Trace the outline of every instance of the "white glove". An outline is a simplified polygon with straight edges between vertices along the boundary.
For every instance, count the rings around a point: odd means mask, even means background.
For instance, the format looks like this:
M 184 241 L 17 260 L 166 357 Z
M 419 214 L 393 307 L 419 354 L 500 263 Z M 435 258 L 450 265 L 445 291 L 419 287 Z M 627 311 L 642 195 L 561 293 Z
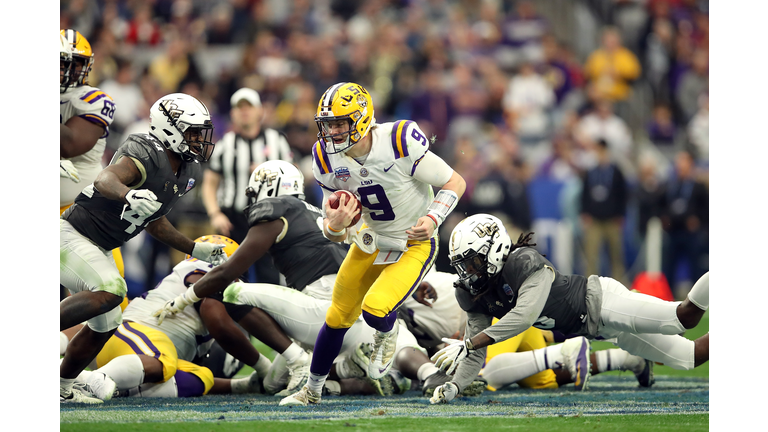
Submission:
M 162 203 L 158 201 L 156 196 L 152 191 L 145 189 L 139 190 L 132 190 L 127 193 L 125 197 L 126 201 L 132 210 L 139 216 L 143 218 L 147 218 L 156 212 L 161 208 Z
M 188 306 L 200 300 L 194 292 L 194 285 L 193 283 L 186 292 L 173 299 L 166 302 L 164 306 L 153 313 L 153 316 L 158 318 L 158 325 L 161 325 L 166 316 L 173 316 L 182 311 Z
M 80 183 L 80 178 L 78 170 L 74 167 L 73 163 L 69 160 L 60 160 L 60 177 L 64 178 L 68 178 L 76 183 Z
M 429 400 L 431 404 L 447 403 L 452 400 L 456 397 L 459 391 L 457 385 L 452 382 L 448 382 L 440 386 L 435 389 L 433 395 Z
M 201 242 L 196 242 L 192 252 L 191 256 L 200 260 L 205 261 L 215 266 L 222 264 L 227 261 L 227 257 L 223 250 L 226 245 Z
M 468 355 L 470 348 L 469 340 L 464 341 L 448 338 L 442 338 L 442 341 L 448 345 L 433 355 L 431 359 L 439 369 L 444 371 L 449 375 L 453 374 L 453 373 L 460 362 Z

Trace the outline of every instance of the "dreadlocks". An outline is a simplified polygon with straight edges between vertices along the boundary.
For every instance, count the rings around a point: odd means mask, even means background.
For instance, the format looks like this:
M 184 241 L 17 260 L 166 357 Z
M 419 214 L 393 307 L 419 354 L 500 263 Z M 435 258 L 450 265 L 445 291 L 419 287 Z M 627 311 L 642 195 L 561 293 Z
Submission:
M 532 239 L 534 232 L 530 232 L 526 234 L 521 233 L 517 241 L 511 248 L 509 253 L 512 253 L 516 249 L 522 247 L 532 247 L 538 245 L 535 243 L 529 243 Z M 547 255 L 542 254 L 543 257 Z

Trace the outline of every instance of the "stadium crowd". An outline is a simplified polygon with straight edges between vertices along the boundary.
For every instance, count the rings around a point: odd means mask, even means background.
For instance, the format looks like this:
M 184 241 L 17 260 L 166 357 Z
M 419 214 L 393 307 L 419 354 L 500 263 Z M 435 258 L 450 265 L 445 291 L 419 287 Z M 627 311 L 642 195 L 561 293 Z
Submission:
M 639 251 L 648 247 L 652 232 L 662 237 L 660 270 L 679 301 L 685 299 L 688 289 L 708 271 L 708 2 L 699 0 L 577 0 L 572 2 L 515 0 L 392 0 L 386 1 L 310 0 L 61 0 L 60 29 L 75 29 L 90 42 L 95 59 L 87 82 L 112 97 L 118 106 L 109 128 L 102 162 L 105 167 L 129 134 L 148 131 L 150 108 L 163 95 L 179 92 L 196 97 L 210 110 L 215 144 L 234 128 L 234 110 L 241 107 L 233 96 L 242 87 L 257 90 L 247 101 L 262 108 L 261 127 L 281 132 L 290 148 L 290 159 L 303 171 L 306 201 L 320 208 L 323 195 L 312 174 L 312 146 L 317 140 L 316 114 L 320 95 L 339 81 L 361 83 L 371 93 L 377 124 L 406 118 L 415 121 L 431 142 L 430 150 L 449 164 L 467 183 L 455 212 L 440 226 L 440 253 L 434 267 L 449 272 L 447 252 L 450 231 L 466 216 L 484 212 L 500 218 L 513 238 L 532 230 L 550 207 L 558 220 L 571 222 L 574 252 L 566 268 L 613 277 L 628 286 L 650 266 Z M 139 297 L 158 283 L 183 256 L 147 235 L 123 248 L 129 298 Z M 198 187 L 179 201 L 166 217 L 190 238 L 213 233 L 211 214 Z M 637 378 L 651 385 L 650 364 L 634 358 Z M 131 280 L 137 265 L 144 280 Z M 424 381 L 425 370 L 411 376 Z M 268 279 L 257 271 L 255 282 Z M 159 257 L 168 255 L 167 266 Z

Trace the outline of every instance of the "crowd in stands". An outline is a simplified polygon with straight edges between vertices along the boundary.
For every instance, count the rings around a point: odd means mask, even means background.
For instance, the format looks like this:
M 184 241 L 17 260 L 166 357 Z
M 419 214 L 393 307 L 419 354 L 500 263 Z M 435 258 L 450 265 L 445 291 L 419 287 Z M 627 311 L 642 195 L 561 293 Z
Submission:
M 313 120 L 319 97 L 329 85 L 342 81 L 358 82 L 371 91 L 377 122 L 413 119 L 427 135 L 437 137 L 431 148 L 465 178 L 468 187 L 455 214 L 494 213 L 520 232 L 533 229 L 538 212 L 529 185 L 541 180 L 571 186 L 575 198 L 561 202 L 563 217 L 574 216 L 575 270 L 593 269 L 629 283 L 638 270 L 636 253 L 646 236 L 648 221 L 658 216 L 665 233 L 664 273 L 672 286 L 683 274 L 691 283 L 708 270 L 708 93 L 709 39 L 708 2 L 699 0 L 575 0 L 571 2 L 479 0 L 61 0 L 60 29 L 78 29 L 92 43 L 95 59 L 90 81 L 112 96 L 119 106 L 110 131 L 105 164 L 127 134 L 147 129 L 149 105 L 164 94 L 180 91 L 198 97 L 211 109 L 217 140 L 229 129 L 230 96 L 241 87 L 257 89 L 264 107 L 264 126 L 284 132 L 311 188 L 311 148 L 318 130 Z M 174 209 L 175 218 L 209 223 L 198 194 Z M 613 245 L 599 264 L 601 233 Z M 445 238 L 454 226 L 447 222 L 440 230 Z M 555 13 L 565 2 L 572 13 Z M 319 206 L 317 193 L 307 198 Z

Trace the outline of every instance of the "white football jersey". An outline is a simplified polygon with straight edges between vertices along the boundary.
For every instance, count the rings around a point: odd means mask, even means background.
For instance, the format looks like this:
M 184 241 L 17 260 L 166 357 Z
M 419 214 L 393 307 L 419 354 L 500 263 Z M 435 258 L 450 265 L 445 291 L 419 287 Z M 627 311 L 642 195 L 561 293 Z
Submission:
M 115 111 L 115 103 L 109 95 L 96 88 L 86 85 L 76 87 L 69 87 L 60 97 L 60 124 L 65 124 L 71 118 L 77 116 L 96 124 L 105 128 L 105 132 L 97 141 L 92 149 L 83 154 L 70 159 L 80 175 L 80 182 L 76 183 L 68 178 L 60 178 L 60 207 L 72 204 L 77 195 L 87 186 L 93 182 L 98 174 L 103 168 L 101 163 L 106 145 L 106 138 L 109 133 L 109 127 L 113 119 Z
M 153 316 L 153 313 L 164 306 L 166 302 L 186 292 L 188 287 L 183 283 L 187 276 L 195 273 L 204 274 L 211 270 L 212 266 L 206 262 L 191 258 L 181 262 L 174 267 L 172 273 L 165 277 L 157 287 L 147 293 L 145 297 L 137 297 L 130 302 L 123 313 L 123 319 L 133 321 L 165 333 L 175 345 L 179 359 L 191 361 L 198 355 L 203 355 L 207 353 L 213 341 L 193 305 L 188 306 L 181 312 L 171 317 L 166 317 L 161 325 L 157 325 L 157 318 Z
M 418 218 L 427 214 L 427 208 L 434 198 L 432 186 L 413 177 L 416 168 L 429 149 L 428 140 L 415 122 L 407 120 L 402 120 L 394 122 L 378 124 L 369 132 L 372 136 L 372 145 L 371 150 L 362 164 L 344 152 L 333 154 L 327 153 L 322 141 L 317 141 L 313 147 L 313 173 L 316 180 L 324 190 L 325 197 L 336 190 L 344 190 L 354 193 L 362 203 L 362 221 L 377 234 L 398 239 L 408 239 L 405 231 L 417 223 Z
M 424 340 L 421 341 L 422 345 L 427 344 L 429 348 L 439 345 L 444 337 L 452 337 L 461 327 L 464 312 L 456 299 L 453 284 L 459 277 L 454 274 L 436 271 L 433 267 L 425 276 L 423 280 L 431 284 L 438 295 L 431 308 L 421 304 L 410 296 L 405 299 L 404 306 L 411 310 L 413 318 L 418 327 L 431 336 L 432 340 L 428 342 Z

